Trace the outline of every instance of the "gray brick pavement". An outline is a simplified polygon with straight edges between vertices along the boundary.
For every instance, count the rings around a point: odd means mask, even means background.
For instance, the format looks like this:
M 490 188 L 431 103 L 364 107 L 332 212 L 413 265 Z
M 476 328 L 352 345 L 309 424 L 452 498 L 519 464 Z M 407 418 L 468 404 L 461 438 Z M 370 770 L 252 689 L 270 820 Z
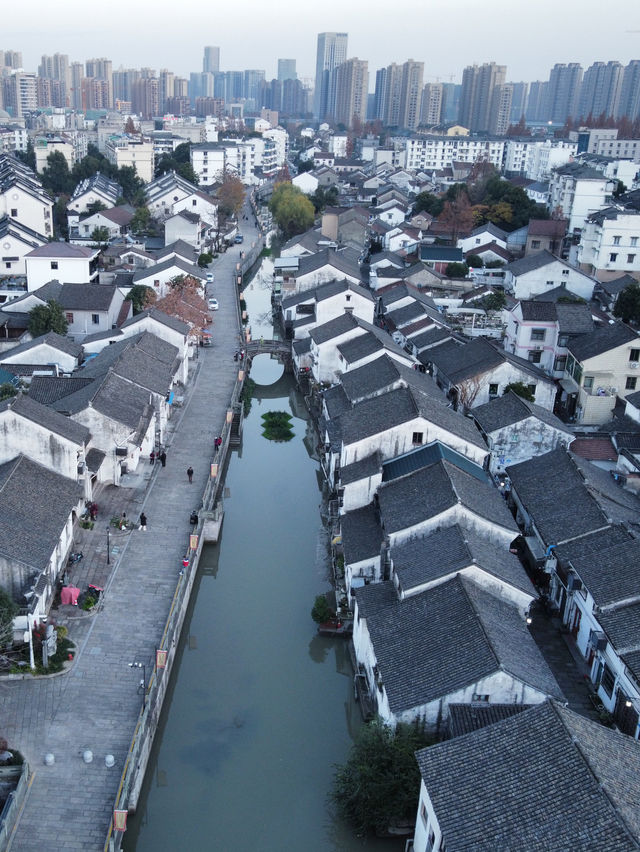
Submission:
M 67 624 L 78 651 L 72 668 L 59 677 L 0 681 L 0 708 L 4 735 L 25 754 L 36 774 L 10 848 L 14 852 L 30 852 L 38 847 L 65 850 L 102 850 L 116 793 L 141 706 L 138 671 L 127 666 L 133 659 L 152 665 L 178 579 L 182 556 L 187 550 L 190 511 L 198 506 L 207 481 L 215 436 L 221 432 L 239 366 L 233 359 L 239 340 L 236 316 L 234 272 L 241 247 L 235 246 L 214 262 L 215 284 L 209 287 L 221 304 L 214 318 L 213 347 L 200 349 L 183 405 L 172 421 L 166 468 L 141 464 L 130 481 L 134 487 L 106 488 L 98 495 L 99 517 L 93 531 L 81 531 L 77 541 L 85 556 L 71 575 L 81 588 L 98 579 L 106 589 L 99 612 L 85 618 L 77 611 L 60 612 L 58 620 Z M 143 507 L 148 519 L 148 531 L 110 534 L 111 566 L 106 565 L 106 527 L 111 516 L 124 511 L 136 521 Z M 95 761 L 87 766 L 82 760 L 82 751 L 91 748 Z M 47 751 L 55 754 L 55 764 L 49 768 L 42 762 Z M 107 769 L 103 759 L 108 752 L 115 756 L 115 766 Z M 255 238 L 255 231 L 243 222 L 246 242 Z M 190 464 L 194 469 L 194 484 L 189 484 L 185 471 Z

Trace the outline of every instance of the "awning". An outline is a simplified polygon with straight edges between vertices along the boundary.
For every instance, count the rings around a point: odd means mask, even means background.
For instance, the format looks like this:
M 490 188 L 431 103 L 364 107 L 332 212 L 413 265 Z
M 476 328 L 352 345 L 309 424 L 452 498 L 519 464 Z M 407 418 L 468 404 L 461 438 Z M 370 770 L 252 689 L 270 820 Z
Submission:
M 565 392 L 570 395 L 577 395 L 578 391 L 575 384 L 572 380 L 568 379 L 560 379 L 560 385 Z

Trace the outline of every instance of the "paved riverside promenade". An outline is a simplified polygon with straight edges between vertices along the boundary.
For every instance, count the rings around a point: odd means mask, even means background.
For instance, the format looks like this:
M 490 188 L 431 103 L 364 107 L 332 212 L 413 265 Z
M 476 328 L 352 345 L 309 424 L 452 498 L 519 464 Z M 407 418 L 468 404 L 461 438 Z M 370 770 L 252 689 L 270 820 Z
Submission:
M 235 269 L 241 250 L 247 250 L 258 235 L 247 207 L 248 221 L 239 220 L 246 242 L 231 247 L 212 264 L 216 283 L 207 287 L 221 305 L 213 315 L 213 346 L 198 349 L 182 406 L 170 420 L 166 467 L 142 462 L 121 488 L 107 487 L 99 498 L 99 516 L 93 531 L 81 531 L 80 544 L 85 559 L 74 567 L 73 579 L 104 576 L 106 589 L 100 611 L 86 616 L 77 609 L 70 618 L 56 620 L 69 626 L 69 638 L 76 643 L 76 657 L 68 671 L 56 676 L 12 679 L 0 678 L 0 734 L 23 753 L 33 772 L 32 783 L 8 848 L 13 852 L 32 852 L 36 849 L 75 850 L 86 852 L 103 849 L 122 773 L 141 708 L 142 696 L 139 685 L 143 669 L 128 667 L 134 661 L 145 663 L 148 680 L 179 578 L 191 528 L 189 521 L 191 511 L 200 507 L 214 454 L 214 438 L 221 433 L 240 364 L 233 360 L 239 345 Z M 121 532 L 110 529 L 110 565 L 106 565 L 109 518 L 124 512 L 135 522 L 143 509 L 148 519 L 148 531 Z M 82 755 L 85 749 L 93 751 L 93 762 L 85 765 Z M 47 767 L 43 756 L 52 752 L 56 763 Z M 116 757 L 112 769 L 104 764 L 107 753 Z M 193 485 L 188 482 L 186 471 L 190 465 L 194 468 Z

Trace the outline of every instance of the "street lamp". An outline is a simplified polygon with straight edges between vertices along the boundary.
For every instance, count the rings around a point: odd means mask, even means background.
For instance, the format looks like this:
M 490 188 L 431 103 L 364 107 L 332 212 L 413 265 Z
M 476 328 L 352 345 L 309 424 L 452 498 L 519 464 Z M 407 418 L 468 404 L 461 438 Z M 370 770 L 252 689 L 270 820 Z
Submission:
M 146 705 L 146 664 L 141 662 L 134 661 L 128 663 L 129 667 L 142 669 L 143 677 L 139 685 L 143 688 L 143 693 L 142 706 L 144 711 Z
M 107 564 L 110 564 L 110 526 L 108 525 L 106 529 L 107 535 Z

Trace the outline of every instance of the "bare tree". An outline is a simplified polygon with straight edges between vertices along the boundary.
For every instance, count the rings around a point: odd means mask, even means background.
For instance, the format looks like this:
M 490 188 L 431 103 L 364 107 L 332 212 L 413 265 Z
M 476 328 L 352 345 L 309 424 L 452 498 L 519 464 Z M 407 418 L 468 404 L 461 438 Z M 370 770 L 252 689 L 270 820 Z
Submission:
M 487 383 L 487 375 L 483 376 L 473 376 L 461 382 L 457 386 L 457 395 L 458 403 L 461 404 L 465 412 L 471 409 L 481 390 L 483 390 Z

